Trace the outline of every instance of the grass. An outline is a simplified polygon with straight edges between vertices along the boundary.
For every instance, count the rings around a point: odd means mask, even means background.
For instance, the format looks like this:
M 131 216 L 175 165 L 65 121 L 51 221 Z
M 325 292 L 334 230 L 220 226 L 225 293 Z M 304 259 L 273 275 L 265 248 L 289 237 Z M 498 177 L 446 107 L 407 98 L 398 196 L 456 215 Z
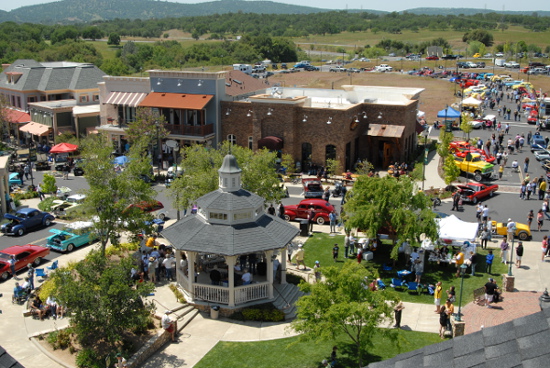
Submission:
M 305 256 L 305 263 L 311 269 L 317 259 L 322 267 L 334 266 L 341 268 L 345 261 L 356 262 L 356 260 L 344 260 L 344 235 L 332 237 L 324 233 L 316 233 L 304 244 Z M 500 250 L 497 243 L 490 243 L 495 257 L 491 276 L 485 273 L 485 257 L 488 251 L 478 248 L 478 262 L 475 276 L 470 276 L 469 267 L 464 278 L 463 299 L 462 306 L 473 301 L 473 290 L 482 287 L 487 281 L 488 277 L 492 276 L 498 280 L 498 276 L 507 272 L 508 267 L 500 262 Z M 443 291 L 448 290 L 450 286 L 455 285 L 457 293 L 457 306 L 460 292 L 461 280 L 455 276 L 456 268 L 452 265 L 439 265 L 435 263 L 426 262 L 421 282 L 435 284 L 438 280 L 442 282 Z M 397 277 L 396 270 L 404 270 L 405 256 L 401 254 L 396 266 L 390 271 L 381 270 L 383 264 L 392 265 L 390 257 L 391 243 L 385 242 L 376 250 L 374 261 L 362 262 L 366 267 L 370 267 L 378 273 L 380 277 L 389 288 L 391 278 Z M 397 293 L 403 301 L 429 304 L 433 303 L 433 295 L 423 294 L 410 293 L 405 289 L 396 289 Z M 340 249 L 338 262 L 334 262 L 332 256 L 332 248 L 334 243 L 338 243 Z M 407 280 L 414 281 L 414 276 L 410 275 Z
M 254 368 L 259 367 L 282 368 L 292 367 L 297 368 L 313 368 L 322 367 L 321 361 L 329 358 L 334 345 L 338 346 L 338 367 L 345 367 L 357 366 L 355 348 L 343 334 L 334 341 L 300 341 L 298 337 L 256 342 L 219 342 L 195 367 L 200 368 L 231 367 Z M 375 336 L 374 345 L 365 355 L 363 364 L 389 359 L 399 354 L 421 348 L 441 341 L 437 334 L 410 331 L 398 330 L 400 347 L 396 346 L 382 336 Z

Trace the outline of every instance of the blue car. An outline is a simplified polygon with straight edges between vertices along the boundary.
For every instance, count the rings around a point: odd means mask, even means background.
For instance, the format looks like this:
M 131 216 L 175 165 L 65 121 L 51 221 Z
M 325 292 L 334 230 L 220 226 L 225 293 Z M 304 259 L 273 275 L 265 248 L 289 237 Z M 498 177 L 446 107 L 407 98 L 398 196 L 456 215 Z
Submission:
M 72 252 L 77 247 L 92 243 L 97 240 L 97 235 L 92 232 L 93 222 L 78 221 L 66 225 L 62 230 L 56 229 L 51 229 L 50 232 L 56 234 L 47 238 L 46 246 L 51 249 L 61 252 Z
M 534 134 L 531 141 L 531 151 L 533 152 L 538 150 L 542 150 L 547 148 L 547 144 L 545 139 L 540 135 L 538 134 Z
M 9 182 L 8 180 L 9 185 L 23 185 L 23 183 L 21 179 L 19 178 L 19 174 L 17 173 L 11 173 L 9 176 Z
M 40 211 L 41 210 L 30 208 L 21 208 L 14 214 L 7 213 L 3 216 L 11 222 L 1 225 L 0 231 L 5 234 L 12 235 L 22 236 L 30 230 L 34 228 L 45 226 L 46 227 L 50 226 L 54 220 L 54 216 L 49 213 Z

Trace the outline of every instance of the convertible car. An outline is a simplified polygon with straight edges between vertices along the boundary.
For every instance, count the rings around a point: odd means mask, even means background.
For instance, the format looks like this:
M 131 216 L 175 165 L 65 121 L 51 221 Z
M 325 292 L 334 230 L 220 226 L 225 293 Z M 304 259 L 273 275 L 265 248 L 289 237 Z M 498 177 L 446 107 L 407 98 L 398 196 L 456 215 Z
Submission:
M 527 224 L 516 223 L 516 229 L 515 236 L 519 239 L 523 241 L 531 239 L 531 233 L 529 228 Z M 493 220 L 492 223 L 493 233 L 503 236 L 507 236 L 507 223 L 498 222 Z
M 77 222 L 67 224 L 62 230 L 56 229 L 51 229 L 50 232 L 56 234 L 47 238 L 46 246 L 51 249 L 62 252 L 71 252 L 76 248 L 93 242 L 98 238 L 92 231 L 93 222 L 89 222 L 79 221 Z

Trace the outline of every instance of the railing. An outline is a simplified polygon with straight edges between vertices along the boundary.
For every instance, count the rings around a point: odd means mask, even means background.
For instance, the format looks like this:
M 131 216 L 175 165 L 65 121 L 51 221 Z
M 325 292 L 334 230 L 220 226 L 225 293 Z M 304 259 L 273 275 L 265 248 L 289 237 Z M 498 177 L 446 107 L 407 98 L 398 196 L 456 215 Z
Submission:
M 172 134 L 180 135 L 193 136 L 204 137 L 214 133 L 214 124 L 200 125 L 199 126 L 181 125 L 165 124 L 165 128 Z
M 178 284 L 184 289 L 187 290 L 189 290 L 189 283 L 188 279 L 185 275 L 183 271 L 179 268 L 177 268 L 176 276 Z
M 253 284 L 239 287 L 234 290 L 235 296 L 235 305 L 246 303 L 250 301 L 267 298 L 268 294 L 267 290 L 268 288 L 268 284 L 266 281 L 265 283 Z
M 198 284 L 194 284 L 194 298 L 210 302 L 225 304 L 229 304 L 229 288 L 227 287 L 214 286 L 210 285 Z

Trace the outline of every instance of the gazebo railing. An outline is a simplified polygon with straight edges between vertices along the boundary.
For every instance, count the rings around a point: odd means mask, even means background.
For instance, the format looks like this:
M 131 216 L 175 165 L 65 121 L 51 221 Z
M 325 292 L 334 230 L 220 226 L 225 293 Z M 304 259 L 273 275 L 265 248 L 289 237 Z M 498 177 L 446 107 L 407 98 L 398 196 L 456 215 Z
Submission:
M 205 301 L 217 303 L 228 304 L 229 302 L 229 288 L 225 287 L 209 285 L 199 284 L 194 284 L 194 298 Z
M 180 268 L 178 268 L 176 274 L 177 281 L 180 286 L 185 290 L 189 290 L 189 281 L 187 277 L 184 273 Z
M 235 303 L 236 305 L 245 303 L 256 300 L 268 298 L 268 282 L 263 283 L 253 284 L 242 286 L 235 288 L 234 292 L 235 298 Z

